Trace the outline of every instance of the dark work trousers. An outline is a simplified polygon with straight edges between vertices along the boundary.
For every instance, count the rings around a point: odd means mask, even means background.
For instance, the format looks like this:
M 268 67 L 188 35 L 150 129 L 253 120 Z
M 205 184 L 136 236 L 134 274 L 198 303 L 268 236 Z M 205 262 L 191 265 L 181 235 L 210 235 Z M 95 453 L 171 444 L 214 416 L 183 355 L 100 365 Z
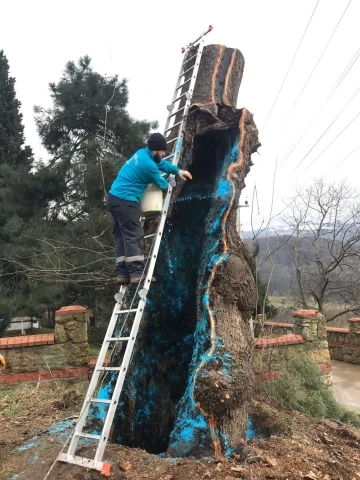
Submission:
M 140 221 L 140 210 L 139 203 L 132 201 L 123 200 L 115 196 L 108 194 L 106 201 L 108 209 L 112 215 L 114 224 L 115 245 L 116 267 L 116 272 L 117 276 L 127 276 L 134 277 L 142 274 L 144 269 L 144 231 Z

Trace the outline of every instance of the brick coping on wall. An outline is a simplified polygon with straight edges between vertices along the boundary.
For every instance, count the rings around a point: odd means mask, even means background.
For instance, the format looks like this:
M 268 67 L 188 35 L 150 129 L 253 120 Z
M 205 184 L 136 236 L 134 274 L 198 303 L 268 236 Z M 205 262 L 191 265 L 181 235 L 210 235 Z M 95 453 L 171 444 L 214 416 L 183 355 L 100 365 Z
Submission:
M 263 323 L 264 326 L 275 327 L 291 328 L 295 325 L 289 323 L 273 322 L 267 321 Z M 326 327 L 326 331 L 328 332 L 339 333 L 349 333 L 349 328 L 343 327 Z M 355 333 L 360 335 L 360 332 Z M 258 324 L 261 322 L 254 322 Z
M 265 321 L 264 323 L 263 321 L 263 325 L 277 327 L 291 328 L 295 325 L 291 323 L 273 322 L 269 321 Z M 261 325 L 261 322 L 257 321 L 253 322 Z
M 14 373 L 4 374 L 0 372 L 0 385 L 4 384 L 8 384 L 19 383 L 43 380 L 50 380 L 57 379 L 81 377 L 88 378 L 90 373 L 94 370 L 95 364 L 96 366 L 97 357 L 93 357 L 89 359 L 89 367 L 71 368 L 59 370 L 26 372 L 22 373 Z M 108 365 L 110 358 L 106 358 L 103 365 Z
M 89 373 L 89 367 L 82 367 L 80 368 L 73 368 L 60 370 L 42 371 L 30 372 L 22 373 L 0 374 L 0 384 L 9 384 L 45 380 L 60 379 L 67 378 L 71 378 L 88 377 Z
M 300 335 L 288 334 L 277 337 L 273 338 L 261 338 L 256 340 L 255 345 L 256 348 L 264 348 L 277 347 L 304 343 L 304 338 Z
M 63 315 L 77 314 L 82 313 L 86 313 L 87 309 L 85 307 L 78 305 L 72 305 L 70 306 L 64 306 L 62 307 L 58 310 L 55 313 L 56 316 Z
M 0 338 L 0 349 L 4 349 L 26 347 L 30 347 L 42 345 L 53 345 L 55 342 L 55 333 L 49 333 L 47 334 L 25 335 L 21 336 Z
M 326 329 L 328 332 L 339 333 L 349 333 L 349 328 L 343 327 L 326 327 Z

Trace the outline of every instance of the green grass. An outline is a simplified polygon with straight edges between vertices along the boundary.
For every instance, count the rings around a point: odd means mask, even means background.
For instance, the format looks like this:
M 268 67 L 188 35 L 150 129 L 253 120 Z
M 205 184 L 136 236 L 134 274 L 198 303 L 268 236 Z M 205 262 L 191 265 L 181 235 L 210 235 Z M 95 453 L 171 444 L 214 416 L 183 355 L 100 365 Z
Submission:
M 73 383 L 57 380 L 51 381 L 41 381 L 3 387 L 0 390 L 0 416 L 9 419 L 19 416 L 37 415 L 41 411 L 51 411 L 53 402 L 56 401 L 71 405 L 80 404 L 87 390 L 88 381 L 82 381 Z
M 99 354 L 101 347 L 101 345 L 99 345 L 89 344 L 89 357 L 97 357 Z
M 269 296 L 269 300 L 272 305 L 278 309 L 291 308 L 293 307 L 293 304 L 290 298 L 283 296 L 278 297 L 276 296 Z
M 358 426 L 360 426 L 360 413 L 349 410 L 337 403 L 333 395 L 332 391 L 323 384 L 320 373 L 316 365 L 307 358 L 290 361 L 287 367 L 287 374 L 282 376 L 275 380 L 264 383 L 264 389 L 280 407 L 292 410 L 296 410 L 314 418 L 327 418 L 340 421 Z

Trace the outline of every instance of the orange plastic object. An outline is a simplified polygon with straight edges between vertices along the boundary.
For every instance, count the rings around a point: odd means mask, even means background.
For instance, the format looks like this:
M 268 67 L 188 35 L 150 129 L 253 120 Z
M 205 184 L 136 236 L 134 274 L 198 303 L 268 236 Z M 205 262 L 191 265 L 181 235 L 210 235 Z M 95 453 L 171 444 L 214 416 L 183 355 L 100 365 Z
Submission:
M 0 370 L 2 370 L 6 368 L 6 362 L 4 357 L 0 354 Z
M 102 475 L 109 477 L 111 475 L 110 471 L 111 467 L 111 463 L 107 462 L 104 462 L 103 466 L 101 471 Z

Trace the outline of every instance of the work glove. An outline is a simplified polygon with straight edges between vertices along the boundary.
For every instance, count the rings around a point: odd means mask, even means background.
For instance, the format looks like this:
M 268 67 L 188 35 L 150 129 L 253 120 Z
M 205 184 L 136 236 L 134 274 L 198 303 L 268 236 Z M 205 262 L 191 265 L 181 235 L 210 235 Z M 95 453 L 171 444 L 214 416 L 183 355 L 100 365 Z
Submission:
M 178 174 L 181 180 L 181 181 L 185 182 L 188 179 L 192 180 L 192 174 L 191 176 L 190 172 L 183 170 L 179 170 Z

